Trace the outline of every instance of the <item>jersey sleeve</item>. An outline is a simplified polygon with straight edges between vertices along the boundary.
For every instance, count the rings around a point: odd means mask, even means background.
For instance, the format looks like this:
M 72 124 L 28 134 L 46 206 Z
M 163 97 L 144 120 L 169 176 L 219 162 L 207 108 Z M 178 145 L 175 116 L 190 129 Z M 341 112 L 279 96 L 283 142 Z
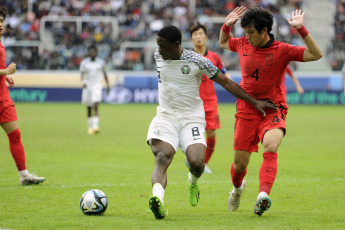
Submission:
M 210 60 L 200 55 L 199 69 L 210 79 L 214 78 L 219 75 L 220 70 L 214 65 L 213 64 Z
M 102 70 L 105 71 L 106 67 L 106 61 L 102 59 L 101 60 Z
M 228 45 L 231 51 L 236 52 L 238 52 L 238 48 L 242 43 L 243 37 L 239 38 L 237 38 L 231 37 L 228 41 Z
M 80 68 L 80 72 L 86 72 L 85 63 L 85 59 L 81 61 Z
M 283 56 L 287 56 L 289 59 L 289 61 L 293 61 L 304 62 L 303 57 L 304 52 L 306 48 L 306 47 L 299 46 L 295 46 L 288 44 L 285 43 L 285 46 L 283 50 L 281 55 Z
M 226 73 L 226 69 L 223 62 L 222 61 L 219 55 L 217 54 L 215 54 L 216 64 L 217 62 L 217 67 L 220 71 L 221 72 L 224 74 Z

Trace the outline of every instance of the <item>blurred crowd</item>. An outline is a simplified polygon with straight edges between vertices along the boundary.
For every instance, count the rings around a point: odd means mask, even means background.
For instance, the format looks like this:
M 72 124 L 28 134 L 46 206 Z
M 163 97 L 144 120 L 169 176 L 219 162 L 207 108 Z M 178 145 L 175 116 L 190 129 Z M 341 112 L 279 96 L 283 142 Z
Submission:
M 341 70 L 343 66 L 343 63 L 345 63 L 345 0 L 335 0 L 336 9 L 334 19 L 334 36 L 328 49 L 328 54 L 332 70 Z
M 247 7 L 261 6 L 268 9 L 274 14 L 275 22 L 272 32 L 278 40 L 297 45 L 304 44 L 297 32 L 290 28 L 286 20 L 294 9 L 303 7 L 302 0 L 197 0 L 193 1 L 183 0 L 105 0 L 101 1 L 91 0 L 4 0 L 9 13 L 6 19 L 6 31 L 2 39 L 7 51 L 7 60 L 17 62 L 17 69 L 77 70 L 81 61 L 87 54 L 87 47 L 93 43 L 97 44 L 99 56 L 107 61 L 109 70 L 154 70 L 155 66 L 152 53 L 155 48 L 155 35 L 164 25 L 172 24 L 180 28 L 183 34 L 183 44 L 190 42 L 190 36 L 188 30 L 191 25 L 199 21 L 207 26 L 209 38 L 209 48 L 220 54 L 226 67 L 230 70 L 239 70 L 237 54 L 220 49 L 218 45 L 218 38 L 220 29 L 227 14 L 236 7 L 243 5 Z M 337 0 L 342 7 L 342 11 L 337 7 L 339 14 L 339 23 L 341 27 L 339 32 L 335 39 L 344 41 L 344 4 L 344 0 Z M 44 20 L 48 16 L 54 16 L 58 19 L 74 16 L 82 16 L 82 22 L 78 23 L 74 21 Z M 109 18 L 118 25 L 118 31 L 114 31 L 113 23 L 105 20 L 89 20 L 97 16 L 103 18 Z M 243 31 L 238 24 L 232 29 L 236 36 L 243 36 Z M 195 1 L 195 5 L 190 4 Z

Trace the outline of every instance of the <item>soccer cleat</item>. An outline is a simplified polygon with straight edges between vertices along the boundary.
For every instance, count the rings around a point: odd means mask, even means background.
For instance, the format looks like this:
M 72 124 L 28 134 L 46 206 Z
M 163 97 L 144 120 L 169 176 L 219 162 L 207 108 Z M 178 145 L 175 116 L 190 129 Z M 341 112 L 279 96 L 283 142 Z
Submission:
M 210 173 L 208 174 L 214 173 L 208 168 L 207 164 L 205 164 L 204 173 Z
M 193 206 L 197 206 L 200 196 L 200 192 L 199 187 L 197 183 L 195 184 L 191 184 L 188 179 L 189 189 L 189 194 L 190 204 Z
M 34 174 L 28 174 L 28 175 L 22 178 L 20 178 L 20 184 L 25 185 L 37 184 L 42 183 L 45 181 L 45 177 L 38 177 Z
M 232 211 L 236 211 L 238 208 L 240 204 L 240 200 L 244 190 L 246 186 L 246 183 L 243 179 L 242 184 L 239 189 L 237 189 L 233 188 L 232 192 L 228 193 L 230 194 L 228 201 L 228 210 Z
M 92 128 L 88 128 L 88 134 L 90 135 L 94 134 L 94 130 Z
M 255 205 L 254 210 L 254 214 L 261 216 L 262 214 L 270 208 L 271 204 L 271 202 L 270 198 L 266 195 L 261 195 L 263 196 L 259 196 Z
M 100 129 L 98 127 L 93 129 L 94 133 L 99 133 L 100 131 Z
M 152 212 L 154 215 L 156 219 L 164 219 L 165 217 L 165 212 L 164 205 L 161 201 L 157 196 L 151 196 L 149 200 L 149 207 Z

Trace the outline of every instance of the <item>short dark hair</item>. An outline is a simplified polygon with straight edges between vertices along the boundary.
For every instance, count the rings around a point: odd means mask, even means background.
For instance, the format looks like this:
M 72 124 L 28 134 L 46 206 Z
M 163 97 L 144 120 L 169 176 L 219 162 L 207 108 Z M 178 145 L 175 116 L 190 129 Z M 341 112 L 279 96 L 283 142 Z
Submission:
M 88 47 L 88 51 L 91 51 L 89 50 L 93 49 L 97 51 L 97 46 L 94 44 L 93 44 Z
M 268 33 L 272 30 L 273 20 L 273 14 L 269 11 L 261 7 L 256 7 L 246 11 L 242 17 L 241 22 L 241 27 L 243 28 L 247 26 L 252 24 L 256 30 L 260 33 L 262 32 L 263 28 L 267 27 L 267 33 Z
M 0 6 L 0 16 L 3 16 L 4 20 L 5 19 L 8 12 L 6 7 Z
M 172 43 L 176 41 L 177 41 L 181 44 L 182 39 L 182 35 L 180 30 L 175 26 L 171 25 L 169 25 L 164 27 L 158 32 L 157 36 L 161 37 L 167 40 Z
M 200 29 L 203 29 L 205 34 L 207 35 L 207 28 L 203 25 L 198 22 L 197 24 L 191 26 L 189 30 L 190 32 L 191 37 L 192 35 L 195 31 L 196 31 Z

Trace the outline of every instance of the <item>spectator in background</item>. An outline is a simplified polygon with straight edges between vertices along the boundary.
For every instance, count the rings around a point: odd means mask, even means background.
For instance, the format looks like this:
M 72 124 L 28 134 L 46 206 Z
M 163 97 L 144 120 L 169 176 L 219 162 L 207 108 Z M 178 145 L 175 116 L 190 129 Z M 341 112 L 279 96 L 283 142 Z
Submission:
M 32 69 L 49 69 L 49 60 L 53 52 L 62 53 L 70 51 L 66 50 L 60 50 L 59 44 L 64 40 L 74 46 L 78 46 L 83 40 L 86 47 L 95 41 L 108 47 L 109 53 L 105 60 L 110 64 L 110 68 L 118 69 L 137 68 L 137 60 L 130 61 L 120 66 L 113 65 L 111 60 L 112 54 L 120 51 L 111 45 L 115 42 L 121 44 L 126 41 L 147 41 L 154 40 L 155 33 L 167 24 L 173 24 L 180 28 L 181 32 L 188 38 L 191 18 L 198 17 L 199 21 L 205 24 L 210 18 L 221 14 L 240 5 L 251 6 L 262 6 L 274 11 L 275 17 L 279 19 L 274 30 L 278 40 L 289 42 L 293 39 L 293 44 L 297 43 L 302 39 L 288 33 L 286 21 L 286 12 L 290 12 L 293 7 L 301 7 L 303 1 L 299 0 L 242 0 L 220 1 L 215 4 L 213 0 L 196 1 L 194 16 L 190 14 L 188 1 L 181 0 L 151 1 L 123 1 L 119 0 L 99 1 L 66 0 L 44 1 L 31 1 L 32 11 L 28 12 L 28 1 L 12 0 L 8 3 L 9 9 L 9 25 L 15 32 L 11 35 L 5 34 L 4 39 L 10 36 L 12 41 L 44 41 L 43 51 L 40 55 L 41 60 L 28 67 Z M 83 21 L 81 25 L 82 34 L 77 33 L 77 22 L 45 22 L 44 38 L 40 38 L 39 23 L 43 16 L 80 16 L 86 19 L 94 16 L 103 17 L 109 16 L 117 19 L 120 39 L 116 40 L 111 36 L 113 28 L 111 23 L 95 21 Z M 225 60 L 225 51 L 214 45 L 211 49 L 222 57 L 225 65 L 228 69 L 239 70 L 237 53 L 230 54 L 230 61 Z M 74 56 L 62 54 L 67 64 L 61 68 L 76 70 L 80 67 L 74 60 Z M 218 34 L 213 32 L 219 25 L 209 23 L 209 39 L 213 44 L 217 44 Z M 143 63 L 140 69 L 153 70 L 155 65 L 153 61 Z M 153 50 L 147 49 L 147 52 L 141 53 L 141 58 L 148 60 Z M 238 32 L 243 32 L 239 27 Z M 6 49 L 14 49 L 12 46 Z M 131 52 L 129 49 L 123 52 Z M 88 54 L 86 50 L 83 56 Z M 22 33 L 22 29 L 27 32 Z

